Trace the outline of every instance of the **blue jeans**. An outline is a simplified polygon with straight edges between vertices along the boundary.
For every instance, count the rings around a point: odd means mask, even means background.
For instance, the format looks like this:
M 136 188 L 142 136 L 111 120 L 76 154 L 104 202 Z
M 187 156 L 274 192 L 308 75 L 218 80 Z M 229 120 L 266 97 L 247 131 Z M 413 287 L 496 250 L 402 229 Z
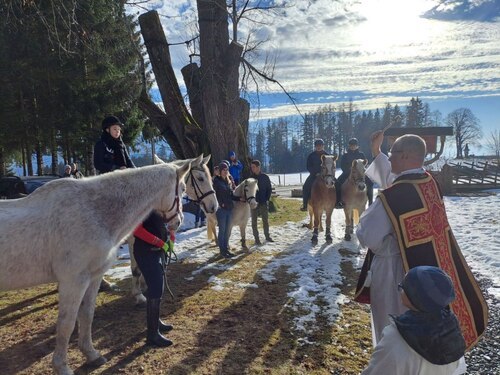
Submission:
M 227 253 L 229 248 L 228 245 L 230 234 L 230 229 L 229 225 L 231 220 L 232 210 L 228 210 L 221 208 L 219 208 L 216 213 L 219 228 L 218 237 L 218 244 L 221 254 Z

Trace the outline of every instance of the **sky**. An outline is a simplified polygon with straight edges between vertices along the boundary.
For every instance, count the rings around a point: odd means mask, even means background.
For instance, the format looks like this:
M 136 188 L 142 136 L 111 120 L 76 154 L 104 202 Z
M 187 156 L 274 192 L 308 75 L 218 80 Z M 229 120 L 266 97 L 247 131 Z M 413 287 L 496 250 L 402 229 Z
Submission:
M 417 96 L 430 105 L 431 110 L 441 110 L 443 117 L 457 108 L 470 108 L 479 119 L 485 136 L 500 125 L 500 0 L 343 0 L 289 1 L 279 0 L 273 3 L 287 4 L 278 15 L 259 16 L 260 25 L 240 24 L 242 37 L 253 27 L 253 35 L 270 41 L 262 47 L 262 56 L 267 54 L 276 58 L 275 76 L 292 95 L 302 112 L 314 111 L 317 107 L 329 104 L 337 105 L 353 99 L 358 110 L 381 108 L 388 102 L 405 106 L 411 98 Z M 148 3 L 148 8 L 158 10 L 168 41 L 172 43 L 188 40 L 196 33 L 195 0 L 155 0 Z M 266 92 L 260 96 L 260 106 L 251 95 L 252 121 L 297 114 L 294 108 L 277 86 L 269 85 Z M 180 68 L 189 62 L 188 49 L 183 45 L 171 47 L 172 61 L 182 87 Z M 257 57 L 254 65 L 260 65 Z M 145 10 L 136 9 L 140 14 Z
M 295 280 L 289 285 L 290 302 L 284 308 L 300 311 L 295 321 L 295 329 L 304 332 L 302 343 L 307 341 L 307 327 L 314 324 L 320 313 L 333 323 L 340 312 L 342 304 L 348 302 L 348 297 L 341 293 L 339 287 L 343 281 L 340 264 L 345 261 L 352 263 L 355 268 L 360 268 L 367 250 L 361 247 L 355 235 L 351 241 L 344 241 L 344 215 L 342 210 L 334 210 L 332 226 L 333 243 L 329 244 L 324 243 L 324 235 L 320 234 L 318 246 L 311 246 L 311 231 L 302 227 L 302 222 L 289 222 L 281 226 L 272 226 L 269 231 L 275 243 L 264 242 L 261 246 L 254 246 L 250 222 L 246 228 L 246 238 L 251 251 L 263 253 L 268 261 L 258 272 L 266 282 L 273 282 L 277 270 L 284 266 Z M 492 281 L 492 286 L 487 290 L 496 297 L 500 299 L 500 258 L 498 254 L 500 239 L 496 234 L 500 216 L 498 195 L 469 197 L 445 197 L 444 200 L 450 225 L 467 262 L 475 273 Z M 224 277 L 223 271 L 245 266 L 244 258 L 239 259 L 243 254 L 241 250 L 239 229 L 235 229 L 230 239 L 230 246 L 238 250 L 231 251 L 237 255 L 230 261 L 213 258 L 219 251 L 207 238 L 206 228 L 194 228 L 194 216 L 185 212 L 181 232 L 177 234 L 175 249 L 180 260 L 195 264 L 194 271 L 184 276 L 187 284 L 195 277 L 204 277 L 209 287 L 229 293 L 236 289 L 259 288 L 257 284 L 235 283 Z M 114 279 L 131 278 L 127 245 L 124 246 L 119 255 L 119 260 L 114 268 L 106 273 Z M 299 174 L 289 174 L 286 179 L 289 184 L 299 184 Z M 341 255 L 338 250 L 342 248 L 348 250 Z M 269 175 L 274 182 L 278 176 Z

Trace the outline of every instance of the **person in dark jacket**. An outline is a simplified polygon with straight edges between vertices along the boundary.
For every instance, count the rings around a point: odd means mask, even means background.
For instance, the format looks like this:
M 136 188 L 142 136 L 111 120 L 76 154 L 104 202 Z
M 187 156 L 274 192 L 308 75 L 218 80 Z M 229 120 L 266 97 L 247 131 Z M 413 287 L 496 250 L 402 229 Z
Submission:
M 219 171 L 220 175 L 214 177 L 213 184 L 214 189 L 219 204 L 219 208 L 216 213 L 217 220 L 219 228 L 218 235 L 218 244 L 221 256 L 228 258 L 235 256 L 229 250 L 230 224 L 232 212 L 234 205 L 234 200 L 238 200 L 239 198 L 233 196 L 233 190 L 228 176 L 229 174 L 229 166 L 224 162 L 219 163 Z
M 71 172 L 71 166 L 69 165 L 65 165 L 64 172 L 62 177 L 65 178 L 74 178 L 74 177 Z
M 101 139 L 96 144 L 94 148 L 94 165 L 100 174 L 110 172 L 118 169 L 135 168 L 135 166 L 131 160 L 126 147 L 121 136 L 123 125 L 117 117 L 113 116 L 107 116 L 102 122 L 102 130 Z
M 268 206 L 272 191 L 271 182 L 267 174 L 261 172 L 261 164 L 259 160 L 253 160 L 251 163 L 252 178 L 257 179 L 258 189 L 256 196 L 256 200 L 258 204 L 257 208 L 251 210 L 252 229 L 256 245 L 261 245 L 257 224 L 257 220 L 259 214 L 262 219 L 265 238 L 269 242 L 274 242 L 270 236 L 268 216 Z
M 348 148 L 347 152 L 342 155 L 340 163 L 342 172 L 342 174 L 337 178 L 335 186 L 336 188 L 336 199 L 337 203 L 336 208 L 343 208 L 343 204 L 341 199 L 341 187 L 343 183 L 347 180 L 350 174 L 353 160 L 360 159 L 367 161 L 364 153 L 359 150 L 359 141 L 355 138 L 351 138 L 348 143 Z M 371 206 L 373 199 L 373 182 L 369 178 L 365 176 L 365 180 L 367 191 L 368 201 Z
M 321 139 L 316 139 L 314 143 L 315 149 L 307 158 L 307 170 L 309 171 L 309 175 L 303 185 L 303 206 L 301 207 L 301 211 L 307 211 L 307 205 L 311 194 L 311 190 L 313 182 L 316 177 L 321 171 L 321 155 L 327 155 L 327 153 L 324 149 L 324 141 Z
M 160 347 L 166 347 L 171 345 L 172 341 L 164 337 L 161 333 L 168 332 L 174 328 L 170 325 L 166 324 L 160 320 L 160 309 L 162 297 L 164 289 L 164 269 L 161 261 L 162 251 L 167 252 L 173 250 L 173 242 L 175 239 L 173 231 L 169 234 L 160 214 L 155 211 L 153 211 L 140 226 L 135 229 L 134 234 L 135 239 L 133 252 L 134 256 L 147 284 L 147 292 L 145 293 L 147 301 L 147 344 Z

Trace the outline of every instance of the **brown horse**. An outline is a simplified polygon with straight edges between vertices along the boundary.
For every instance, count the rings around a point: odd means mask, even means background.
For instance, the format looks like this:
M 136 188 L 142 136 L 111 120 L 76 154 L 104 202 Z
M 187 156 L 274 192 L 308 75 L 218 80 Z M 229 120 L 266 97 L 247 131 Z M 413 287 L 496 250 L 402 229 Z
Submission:
M 311 240 L 313 244 L 317 244 L 318 240 L 318 228 L 320 227 L 323 211 L 326 211 L 326 230 L 325 237 L 327 242 L 331 242 L 332 240 L 330 228 L 331 228 L 331 218 L 333 210 L 336 204 L 335 177 L 336 164 L 337 156 L 333 155 L 322 155 L 321 159 L 322 161 L 320 174 L 316 176 L 311 189 L 311 196 L 308 202 L 308 209 L 311 221 L 313 225 L 313 236 Z
M 341 186 L 341 195 L 344 203 L 345 223 L 346 221 L 345 235 L 344 239 L 348 241 L 351 240 L 351 235 L 353 232 L 353 226 L 358 223 L 359 218 L 366 208 L 367 199 L 367 190 L 365 180 L 365 168 L 366 160 L 361 159 L 357 159 L 352 161 L 351 171 L 349 177 Z

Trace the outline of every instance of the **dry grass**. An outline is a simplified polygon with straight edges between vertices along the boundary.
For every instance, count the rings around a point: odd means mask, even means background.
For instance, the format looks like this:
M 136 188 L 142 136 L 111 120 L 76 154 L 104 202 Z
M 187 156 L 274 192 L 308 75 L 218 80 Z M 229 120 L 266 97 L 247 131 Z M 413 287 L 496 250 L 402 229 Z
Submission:
M 119 283 L 120 291 L 99 294 L 93 328 L 94 344 L 109 361 L 96 370 L 82 366 L 84 359 L 76 347 L 76 339 L 71 340 L 69 355 L 70 366 L 80 374 L 266 374 L 276 375 L 293 374 L 357 374 L 367 363 L 371 344 L 369 318 L 366 308 L 353 302 L 344 305 L 342 316 L 331 326 L 323 316 L 318 319 L 315 329 L 306 335 L 309 343 L 303 344 L 304 334 L 293 330 L 294 311 L 283 307 L 289 302 L 288 285 L 295 278 L 284 269 L 278 270 L 275 282 L 265 282 L 256 272 L 268 262 L 262 253 L 254 252 L 236 259 L 238 266 L 224 271 L 201 272 L 188 282 L 184 279 L 198 266 L 188 262 L 173 264 L 168 270 L 170 283 L 176 297 L 172 302 L 167 296 L 163 303 L 163 316 L 176 327 L 168 336 L 175 345 L 166 349 L 155 349 L 144 346 L 145 326 L 145 311 L 136 309 L 127 293 L 129 285 L 128 279 Z M 55 284 L 0 294 L 0 368 L 2 374 L 51 374 L 50 361 L 55 342 L 55 325 L 57 310 L 57 297 Z M 299 201 L 279 199 L 280 212 L 271 215 L 271 223 L 275 225 L 304 218 L 304 213 L 298 211 Z M 342 264 L 344 278 L 343 293 L 351 297 L 357 276 L 349 261 Z M 222 290 L 213 290 L 207 282 L 211 274 L 234 282 Z M 240 287 L 240 284 L 257 284 L 258 287 Z M 229 262 L 213 258 L 210 262 Z

